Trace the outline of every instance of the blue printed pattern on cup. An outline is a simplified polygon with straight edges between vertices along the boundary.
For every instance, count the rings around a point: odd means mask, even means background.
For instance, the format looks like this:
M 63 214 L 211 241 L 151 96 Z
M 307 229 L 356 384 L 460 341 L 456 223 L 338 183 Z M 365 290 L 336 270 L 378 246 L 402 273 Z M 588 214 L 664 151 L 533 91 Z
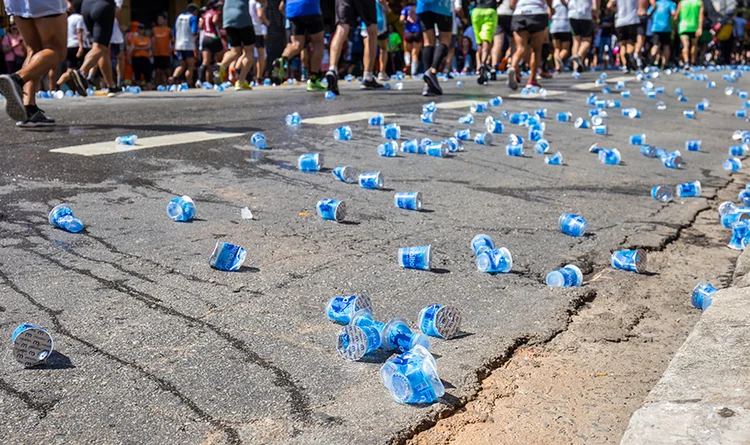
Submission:
M 35 366 L 44 362 L 49 356 L 53 349 L 53 342 L 52 338 L 46 329 L 29 323 L 24 323 L 16 328 L 12 334 L 13 352 L 14 358 L 20 363 L 27 367 Z
M 209 265 L 213 268 L 224 271 L 238 271 L 246 258 L 246 252 L 244 248 L 228 243 L 219 241 L 216 245 L 211 257 L 209 260 Z
M 427 270 L 431 270 L 432 254 L 432 248 L 431 244 L 426 246 L 417 246 L 400 248 L 398 252 L 398 258 L 400 266 L 404 268 Z
M 421 404 L 432 403 L 445 393 L 444 386 L 438 375 L 434 359 L 427 349 L 417 346 L 412 350 L 387 361 L 380 369 L 380 376 L 382 382 L 396 402 L 404 404 Z
M 347 324 L 351 322 L 354 315 L 361 310 L 367 310 L 372 312 L 372 304 L 370 298 L 364 295 L 357 296 L 353 295 L 351 296 L 336 296 L 329 299 L 326 310 L 326 314 L 330 320 L 340 324 Z
M 318 201 L 316 206 L 319 216 L 324 219 L 339 222 L 343 221 L 346 216 L 346 209 L 345 202 L 333 199 L 328 198 Z
M 558 227 L 560 231 L 568 235 L 576 237 L 580 237 L 584 235 L 588 227 L 587 222 L 581 215 L 570 213 L 563 213 L 558 220 Z
M 476 259 L 476 264 L 479 271 L 487 273 L 508 273 L 512 268 L 512 257 L 508 249 L 504 247 L 498 249 L 484 250 L 478 253 Z
M 323 162 L 323 158 L 322 154 L 318 153 L 310 153 L 301 155 L 298 160 L 298 167 L 300 171 L 306 172 L 310 172 L 319 171 L 322 167 Z
M 189 221 L 195 217 L 196 209 L 194 202 L 189 196 L 180 196 L 172 199 L 168 204 L 166 211 L 168 216 L 174 221 L 183 222 Z
M 418 315 L 418 324 L 421 331 L 428 336 L 450 339 L 456 336 L 460 329 L 462 318 L 460 311 L 456 307 L 450 306 L 444 306 L 436 304 L 432 304 L 423 308 Z
M 483 251 L 488 250 L 494 250 L 494 243 L 491 237 L 487 235 L 483 234 L 479 234 L 474 237 L 471 242 L 471 247 L 473 252 L 475 256 Z
M 622 250 L 614 252 L 611 257 L 611 264 L 613 268 L 639 273 L 645 272 L 647 262 L 645 249 L 636 249 L 634 250 Z
M 691 297 L 691 303 L 695 308 L 700 309 L 704 311 L 712 304 L 713 296 L 719 291 L 713 286 L 707 282 L 701 282 L 696 286 L 692 292 Z
M 72 233 L 78 233 L 84 229 L 84 225 L 79 219 L 75 218 L 71 209 L 66 204 L 59 204 L 50 211 L 48 218 L 49 223 L 54 227 L 60 228 Z
M 384 184 L 380 172 L 372 172 L 368 173 L 363 173 L 359 175 L 359 184 L 362 188 L 373 189 L 379 189 L 383 188 Z
M 572 264 L 568 264 L 562 268 L 549 273 L 546 278 L 546 285 L 554 287 L 574 287 L 581 286 L 583 282 L 583 277 L 582 273 L 578 267 Z
M 421 192 L 400 192 L 395 194 L 394 199 L 395 206 L 402 209 L 415 210 L 421 210 L 422 206 Z

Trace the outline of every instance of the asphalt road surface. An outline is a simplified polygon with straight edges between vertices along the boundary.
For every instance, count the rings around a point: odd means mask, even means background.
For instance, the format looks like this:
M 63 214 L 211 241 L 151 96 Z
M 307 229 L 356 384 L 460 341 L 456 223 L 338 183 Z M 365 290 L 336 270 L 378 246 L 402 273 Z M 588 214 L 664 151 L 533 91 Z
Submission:
M 631 99 L 610 96 L 642 111 L 642 119 L 625 119 L 616 108 L 608 111 L 609 137 L 553 120 L 559 110 L 587 117 L 587 90 L 570 88 L 578 83 L 592 86 L 597 74 L 588 73 L 578 82 L 566 75 L 545 84 L 551 94 L 545 99 L 515 97 L 499 82 L 483 88 L 467 77 L 462 88 L 449 81 L 434 125 L 420 123 L 421 84 L 406 80 L 403 91 L 361 92 L 355 84 L 342 83 L 342 96 L 330 102 L 299 87 L 258 88 L 251 92 L 146 93 L 116 97 L 41 101 L 39 105 L 60 123 L 52 132 L 21 132 L 3 115 L 0 121 L 0 331 L 8 336 L 0 359 L 0 443 L 200 443 L 381 444 L 407 436 L 475 393 L 481 378 L 519 344 L 546 340 L 565 327 L 571 311 L 594 294 L 589 286 L 573 289 L 547 288 L 544 275 L 568 262 L 579 265 L 587 277 L 608 266 L 610 252 L 623 248 L 658 248 L 674 237 L 730 178 L 722 169 L 733 131 L 750 125 L 732 116 L 741 100 L 723 95 L 722 73 L 709 73 L 717 88 L 676 75 L 653 80 L 666 88 L 667 110 L 659 111 L 630 76 Z M 336 325 L 326 319 L 323 308 L 330 296 L 368 294 L 380 321 L 403 316 L 414 326 L 419 309 L 430 303 L 453 304 L 464 312 L 463 334 L 453 341 L 431 340 L 446 395 L 431 407 L 401 406 L 392 401 L 377 375 L 386 353 L 353 364 L 340 359 L 335 350 Z M 548 108 L 546 139 L 564 156 L 565 166 L 547 166 L 527 142 L 525 158 L 507 157 L 504 147 L 507 133 L 526 135 L 526 128 L 508 125 L 490 147 L 465 142 L 465 151 L 445 159 L 409 154 L 390 159 L 377 156 L 380 132 L 361 119 L 349 123 L 355 137 L 346 143 L 332 139 L 336 122 L 363 111 L 390 113 L 386 121 L 400 123 L 403 138 L 443 139 L 464 126 L 457 123 L 472 102 L 498 95 L 504 98 L 502 109 L 514 112 Z M 10 333 L 25 321 L 48 327 L 57 351 L 43 368 L 23 369 L 11 356 Z M 492 276 L 477 271 L 469 242 L 478 233 L 487 233 L 513 253 L 513 271 Z M 646 133 L 649 144 L 683 151 L 686 168 L 671 171 L 627 143 L 630 134 Z M 242 245 L 249 253 L 242 269 L 232 274 L 211 269 L 207 263 L 217 240 Z M 336 181 L 329 171 L 340 164 L 383 173 L 385 190 L 373 191 Z M 679 199 L 664 206 L 649 196 L 652 185 L 698 181 L 703 184 L 703 198 Z M 433 271 L 401 270 L 396 258 L 398 247 L 428 245 L 434 248 Z M 86 225 L 86 233 L 69 234 L 47 224 L 48 210 L 65 201 Z M 169 200 L 184 194 L 195 199 L 198 217 L 191 223 L 174 223 L 164 213 Z M 348 210 L 347 223 L 320 220 L 314 204 L 323 197 L 345 200 Z M 81 155 L 112 151 L 115 137 L 132 133 L 142 139 L 161 135 L 158 146 L 110 154 Z M 580 213 L 589 220 L 589 232 L 582 238 L 568 237 L 556 228 L 562 212 Z M 395 209 L 392 196 L 399 191 L 422 191 L 424 212 Z M 296 171 L 297 156 L 310 152 L 324 153 L 324 171 L 312 174 Z M 622 151 L 622 165 L 603 165 L 588 149 L 593 142 Z M 307 118 L 328 117 L 292 130 L 283 117 L 294 110 Z M 681 116 L 705 96 L 712 106 L 692 121 Z M 251 146 L 250 134 L 264 131 L 270 148 L 261 152 Z M 702 139 L 703 151 L 686 153 L 684 144 L 687 139 Z M 219 139 L 200 141 L 201 132 L 232 133 Z M 243 221 L 239 210 L 248 205 L 255 219 Z M 674 87 L 682 87 L 689 102 L 677 102 Z M 486 113 L 478 115 L 472 131 L 481 130 Z M 747 75 L 733 86 L 750 90 Z M 617 280 L 630 281 L 634 275 L 620 271 Z

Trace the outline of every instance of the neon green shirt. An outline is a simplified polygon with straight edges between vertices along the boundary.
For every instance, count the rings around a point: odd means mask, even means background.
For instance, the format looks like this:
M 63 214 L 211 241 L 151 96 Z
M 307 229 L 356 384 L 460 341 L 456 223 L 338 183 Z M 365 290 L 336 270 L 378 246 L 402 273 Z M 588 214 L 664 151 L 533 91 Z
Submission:
M 699 21 L 700 9 L 702 4 L 702 0 L 682 0 L 680 5 L 679 26 L 678 30 L 679 34 L 688 33 L 693 33 L 697 31 L 700 25 Z

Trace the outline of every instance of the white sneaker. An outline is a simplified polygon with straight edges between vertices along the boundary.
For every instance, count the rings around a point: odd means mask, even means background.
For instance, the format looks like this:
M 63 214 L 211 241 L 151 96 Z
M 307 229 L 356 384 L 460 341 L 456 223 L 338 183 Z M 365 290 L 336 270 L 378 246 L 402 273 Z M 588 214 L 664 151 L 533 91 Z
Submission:
M 378 77 L 377 75 L 377 80 L 382 81 L 388 81 L 391 79 L 383 72 L 379 72 Z

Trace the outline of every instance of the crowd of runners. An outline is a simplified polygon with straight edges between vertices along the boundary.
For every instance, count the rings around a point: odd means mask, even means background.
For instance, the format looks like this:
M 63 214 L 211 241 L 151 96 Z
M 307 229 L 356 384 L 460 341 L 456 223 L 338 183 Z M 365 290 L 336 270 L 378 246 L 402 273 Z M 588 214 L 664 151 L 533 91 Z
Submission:
M 6 97 L 6 111 L 23 128 L 55 124 L 35 104 L 35 93 L 40 89 L 69 89 L 84 97 L 93 89 L 105 91 L 110 97 L 120 94 L 125 84 L 137 84 L 145 88 L 184 82 L 190 87 L 231 82 L 239 92 L 267 79 L 278 85 L 291 78 L 306 82 L 308 91 L 330 91 L 339 95 L 339 78 L 349 73 L 360 76 L 363 90 L 383 89 L 382 82 L 398 71 L 413 77 L 423 74 L 425 97 L 443 94 L 438 75 L 474 74 L 481 85 L 497 80 L 498 72 L 507 73 L 507 86 L 517 89 L 525 72 L 528 86 L 539 86 L 538 79 L 568 70 L 618 68 L 627 73 L 651 64 L 663 67 L 715 63 L 747 63 L 750 58 L 750 27 L 741 13 L 709 14 L 702 0 L 499 0 L 408 0 L 405 5 L 385 0 L 282 0 L 277 7 L 286 29 L 287 43 L 279 57 L 267 61 L 266 41 L 272 28 L 267 0 L 215 0 L 201 7 L 192 3 L 172 21 L 161 12 L 152 24 L 133 22 L 124 30 L 118 21 L 123 0 L 5 0 L 6 11 L 12 20 L 2 40 L 5 74 L 0 75 L 0 93 Z

